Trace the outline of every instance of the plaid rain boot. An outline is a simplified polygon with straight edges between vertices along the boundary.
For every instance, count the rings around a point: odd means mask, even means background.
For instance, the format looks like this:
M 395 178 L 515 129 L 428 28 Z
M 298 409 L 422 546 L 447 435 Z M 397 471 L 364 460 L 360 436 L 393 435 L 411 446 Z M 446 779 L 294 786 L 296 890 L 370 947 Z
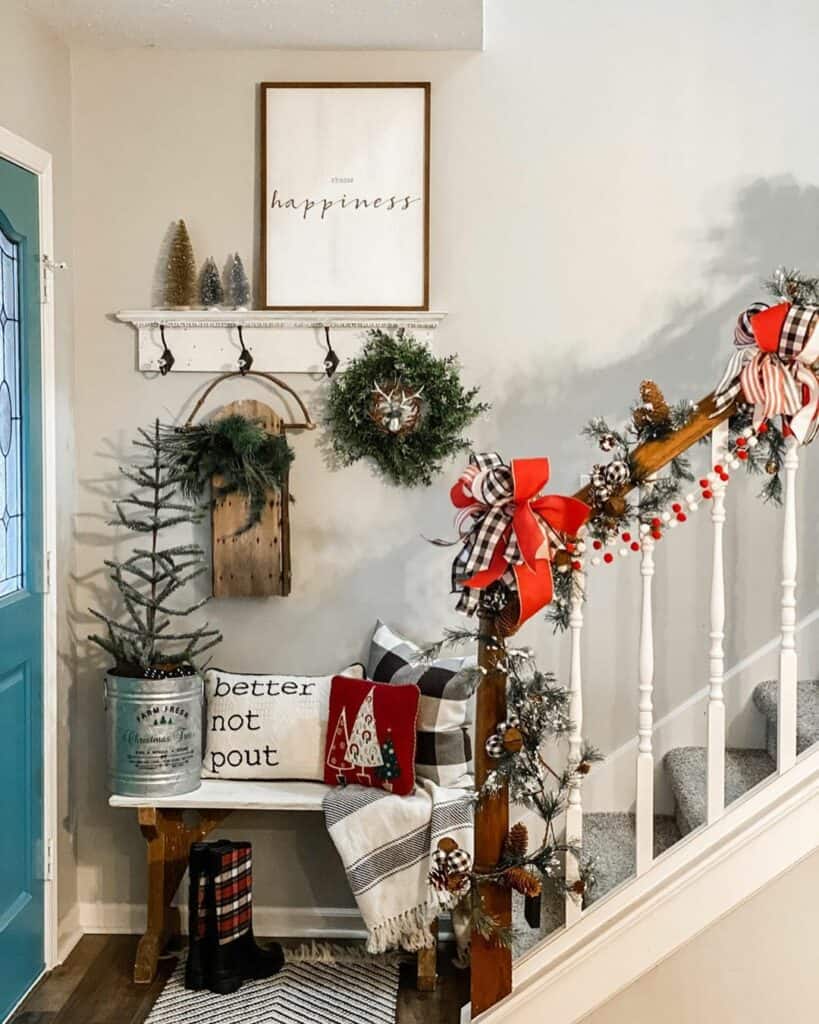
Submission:
M 189 860 L 188 949 L 185 974 L 185 988 L 191 990 L 200 990 L 205 987 L 206 945 L 208 926 L 213 930 L 215 923 L 212 898 L 208 899 L 208 860 L 207 856 L 210 844 L 199 842 L 191 845 Z M 207 914 L 210 909 L 210 920 Z
M 210 845 L 208 874 L 211 879 L 216 922 L 215 933 L 210 943 L 206 975 L 208 989 L 219 994 L 226 994 L 236 991 L 243 981 L 270 977 L 280 970 L 284 962 L 284 955 L 280 945 L 274 942 L 269 949 L 260 948 L 254 940 L 252 926 L 252 869 L 251 844 L 247 842 L 224 842 Z

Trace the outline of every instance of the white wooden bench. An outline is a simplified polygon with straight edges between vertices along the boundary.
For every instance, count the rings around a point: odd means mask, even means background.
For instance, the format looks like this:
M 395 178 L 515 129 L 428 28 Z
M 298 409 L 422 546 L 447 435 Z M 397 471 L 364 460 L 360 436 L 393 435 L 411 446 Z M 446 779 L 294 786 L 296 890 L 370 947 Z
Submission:
M 147 843 L 148 898 L 146 931 L 138 945 L 134 969 L 134 981 L 148 984 L 155 976 L 159 958 L 170 941 L 180 933 L 180 914 L 172 902 L 186 872 L 191 844 L 202 840 L 214 829 L 221 825 L 232 811 L 321 812 L 323 798 L 330 787 L 318 782 L 275 782 L 203 779 L 199 789 L 184 795 L 160 798 L 110 796 L 110 806 L 136 809 L 139 825 Z M 436 965 L 437 951 L 434 946 L 418 953 L 417 982 L 419 990 L 432 991 L 437 983 Z M 185 811 L 198 814 L 194 824 L 185 821 Z

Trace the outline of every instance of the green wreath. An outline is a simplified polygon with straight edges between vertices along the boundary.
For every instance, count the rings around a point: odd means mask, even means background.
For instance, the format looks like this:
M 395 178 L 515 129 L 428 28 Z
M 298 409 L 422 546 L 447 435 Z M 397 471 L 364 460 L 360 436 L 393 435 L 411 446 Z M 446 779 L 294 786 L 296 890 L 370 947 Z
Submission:
M 463 435 L 463 429 L 490 406 L 477 400 L 478 388 L 465 389 L 461 382 L 458 362 L 455 356 L 435 357 L 426 345 L 399 329 L 394 336 L 380 330 L 371 330 L 361 353 L 330 381 L 325 418 L 332 453 L 341 465 L 350 465 L 364 458 L 371 459 L 390 482 L 410 487 L 430 484 L 444 462 L 471 445 Z
M 268 490 L 278 491 L 285 483 L 294 454 L 283 434 L 269 434 L 260 421 L 235 414 L 222 419 L 180 428 L 162 427 L 162 448 L 169 465 L 184 495 L 190 498 L 199 498 L 210 484 L 214 475 L 221 477 L 221 484 L 213 490 L 212 501 L 234 494 L 248 497 L 248 518 L 236 534 L 244 533 L 259 522 L 266 503 Z

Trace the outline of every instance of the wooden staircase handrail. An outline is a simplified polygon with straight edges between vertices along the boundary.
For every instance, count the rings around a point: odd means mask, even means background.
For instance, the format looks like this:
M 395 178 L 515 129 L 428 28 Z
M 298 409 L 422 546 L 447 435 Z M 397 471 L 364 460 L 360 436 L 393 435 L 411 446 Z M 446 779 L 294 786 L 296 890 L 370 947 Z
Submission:
M 736 411 L 736 400 L 717 412 L 714 391 L 696 403 L 694 412 L 686 424 L 661 440 L 645 442 L 634 450 L 631 456 L 636 478 L 617 490 L 617 495 L 624 496 L 646 479 L 659 471 L 709 434 Z M 509 639 L 517 630 L 518 608 L 517 599 L 514 595 L 506 608 L 494 619 L 495 625 L 494 634 Z M 587 484 L 574 494 L 575 498 L 590 503 L 591 497 L 591 484 Z
M 623 496 L 708 435 L 737 410 L 735 400 L 718 412 L 713 391 L 695 405 L 693 414 L 686 424 L 661 440 L 645 442 L 634 450 L 631 457 L 634 478 L 616 492 Z M 498 668 L 499 650 L 483 640 L 479 646 L 478 662 L 487 675 L 477 693 L 475 761 L 477 785 L 481 784 L 491 766 L 485 750 L 483 741 L 505 714 L 506 675 Z M 472 1018 L 488 1009 L 512 991 L 511 951 L 473 935 L 471 987 Z M 505 788 L 494 798 L 477 807 L 475 822 L 475 844 L 476 862 L 498 860 L 508 829 L 508 795 Z M 485 616 L 481 619 L 481 635 L 507 639 L 517 631 L 518 601 L 514 597 L 504 610 L 495 617 Z M 482 888 L 487 905 L 500 923 L 505 925 L 511 920 L 511 890 L 487 883 Z M 591 497 L 591 484 L 576 491 L 575 498 L 589 502 Z
M 736 412 L 736 401 L 732 402 L 717 413 L 714 392 L 711 392 L 697 403 L 693 415 L 685 425 L 661 440 L 645 442 L 635 449 L 632 455 L 632 461 L 635 472 L 636 480 L 625 485 L 618 493 L 622 496 L 626 494 L 643 480 L 662 469 L 677 457 L 708 435 L 721 423 Z M 573 496 L 587 502 L 591 494 L 591 485 L 587 484 Z

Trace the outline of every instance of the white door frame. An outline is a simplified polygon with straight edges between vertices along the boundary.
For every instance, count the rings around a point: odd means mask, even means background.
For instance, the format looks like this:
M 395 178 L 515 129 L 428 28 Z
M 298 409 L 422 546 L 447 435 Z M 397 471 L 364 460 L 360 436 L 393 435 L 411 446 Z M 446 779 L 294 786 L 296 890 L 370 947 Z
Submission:
M 49 271 L 43 262 L 39 270 L 42 397 L 43 509 L 44 627 L 43 690 L 43 807 L 44 813 L 42 862 L 44 876 L 44 956 L 46 971 L 58 964 L 57 842 L 58 830 L 57 783 L 57 628 L 56 571 L 55 342 L 53 288 Z M 50 154 L 0 126 L 0 157 L 35 174 L 39 184 L 39 240 L 41 257 L 53 258 L 53 199 L 52 158 Z

